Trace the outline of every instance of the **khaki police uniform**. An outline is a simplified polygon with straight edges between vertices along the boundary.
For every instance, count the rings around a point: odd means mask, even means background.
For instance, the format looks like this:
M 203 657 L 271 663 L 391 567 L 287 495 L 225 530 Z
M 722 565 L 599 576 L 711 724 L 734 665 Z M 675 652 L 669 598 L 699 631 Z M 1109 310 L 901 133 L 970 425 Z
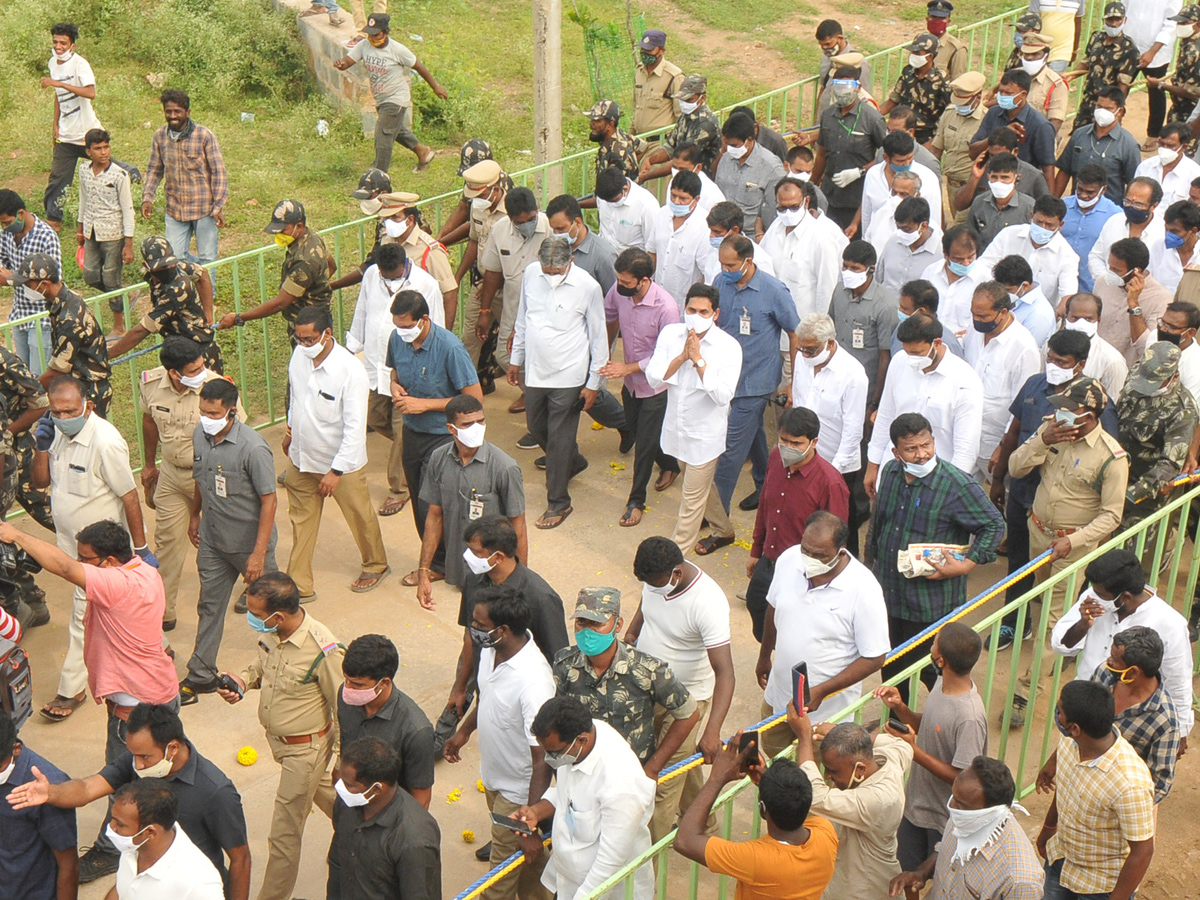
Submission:
M 966 97 L 981 92 L 985 86 L 985 79 L 982 73 L 971 72 L 951 81 L 951 105 L 946 108 L 939 120 L 932 142 L 932 147 L 939 152 L 941 169 L 947 188 L 944 194 L 946 209 L 956 224 L 965 223 L 970 205 L 954 213 L 952 206 L 952 197 L 969 180 L 972 172 L 972 160 L 969 154 L 970 141 L 979 128 L 986 111 L 983 103 L 979 102 L 970 116 L 962 116 L 952 107 Z
M 1061 76 L 1047 65 L 1042 68 L 1037 75 L 1033 77 L 1028 99 L 1029 106 L 1038 111 L 1048 120 L 1059 121 L 1059 129 L 1067 114 L 1069 99 L 1069 88 Z
M 441 243 L 418 227 L 414 227 L 401 244 L 408 258 L 435 278 L 442 293 L 457 292 L 457 285 L 446 248 Z M 453 328 L 453 323 L 447 322 L 447 328 Z
M 949 80 L 954 80 L 966 72 L 969 53 L 966 43 L 952 34 L 947 33 L 939 37 L 939 49 L 934 63 L 935 67 L 943 70 Z
M 173 622 L 176 618 L 176 602 L 183 564 L 192 547 L 186 531 L 193 508 L 195 487 L 192 472 L 194 452 L 193 437 L 199 418 L 199 389 L 185 388 L 182 393 L 176 390 L 164 366 L 142 372 L 139 387 L 140 401 L 143 412 L 143 433 L 145 437 L 147 420 L 152 421 L 158 435 L 158 446 L 162 457 L 156 482 L 147 490 L 147 505 L 155 511 L 154 544 L 166 595 L 164 621 Z M 239 421 L 245 422 L 245 413 L 239 398 L 236 415 Z M 211 369 L 207 369 L 207 381 L 223 377 Z
M 482 284 L 482 254 L 495 225 L 506 217 L 503 196 L 495 206 L 482 209 L 471 204 L 468 241 L 477 244 L 475 271 L 479 273 L 477 283 L 473 272 L 471 287 L 464 312 L 462 341 L 473 363 L 479 366 L 482 343 L 474 333 L 479 315 Z M 491 305 L 491 322 L 499 322 L 504 308 L 503 294 L 496 294 Z
M 679 89 L 684 72 L 664 57 L 651 73 L 640 61 L 635 67 L 634 112 L 631 133 L 637 135 L 674 125 L 681 114 L 679 102 L 674 95 Z
M 506 368 L 509 364 L 508 339 L 512 333 L 520 300 L 524 270 L 538 259 L 539 248 L 551 232 L 546 214 L 538 212 L 535 235 L 527 240 L 520 235 L 507 215 L 495 223 L 485 245 L 481 245 L 479 266 L 483 271 L 500 272 L 503 277 L 502 297 L 498 294 L 493 300 L 501 299 L 502 309 L 497 320 L 497 313 L 493 307 L 493 321 L 500 321 L 495 355 L 499 363 Z
M 343 680 L 342 665 L 344 650 L 328 628 L 306 613 L 298 629 L 284 640 L 273 634 L 260 634 L 256 659 L 241 673 L 248 689 L 260 688 L 259 719 L 266 732 L 272 756 L 282 766 L 268 841 L 269 849 L 263 884 L 257 900 L 290 900 L 297 880 L 304 826 L 314 803 L 331 819 L 335 797 L 330 774 L 330 764 L 336 743 L 336 714 L 338 693 Z

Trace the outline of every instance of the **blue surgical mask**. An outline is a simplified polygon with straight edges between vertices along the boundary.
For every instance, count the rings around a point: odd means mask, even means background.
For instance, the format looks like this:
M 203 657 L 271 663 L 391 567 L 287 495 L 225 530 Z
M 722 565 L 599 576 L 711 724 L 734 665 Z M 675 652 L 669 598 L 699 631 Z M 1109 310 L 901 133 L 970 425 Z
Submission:
M 971 270 L 971 265 L 966 265 L 953 261 L 948 262 L 948 267 L 950 271 L 957 276 L 962 277 L 968 275 Z
M 604 653 L 612 646 L 616 638 L 615 629 L 607 633 L 598 632 L 588 627 L 577 632 L 575 636 L 577 646 L 585 656 L 594 657 Z
M 964 117 L 969 117 L 974 113 L 974 108 L 970 103 L 965 105 L 955 105 L 954 110 L 960 115 Z
M 911 163 L 903 166 L 899 166 L 888 163 L 892 171 L 897 174 L 907 173 L 911 171 L 912 165 Z
M 897 310 L 898 324 L 903 322 L 910 318 L 910 314 L 904 312 L 900 310 Z
M 1031 223 L 1029 233 L 1030 239 L 1035 243 L 1041 245 L 1047 244 L 1055 234 L 1055 230 L 1046 228 L 1035 223 Z
M 56 418 L 52 417 L 52 421 L 56 428 L 62 433 L 68 436 L 75 436 L 81 431 L 86 422 L 86 414 L 81 414 L 77 416 L 66 418 Z
M 1024 40 L 1024 35 L 1019 32 L 1015 32 L 1013 38 L 1013 44 L 1015 48 L 1022 48 Z
M 725 239 L 725 236 L 718 237 L 714 237 L 710 236 L 709 241 L 711 247 L 718 250 Z
M 1078 423 L 1079 416 L 1073 411 L 1062 409 L 1055 409 L 1055 418 L 1056 422 L 1067 427 L 1075 427 Z
M 258 617 L 247 609 L 246 614 L 247 622 L 252 629 L 260 633 L 273 633 L 277 632 L 277 626 L 267 626 L 265 620 Z M 274 613 L 266 618 L 269 619 L 275 615 Z
M 1171 232 L 1166 232 L 1164 241 L 1166 249 L 1173 250 L 1182 247 L 1185 242 L 1183 238 L 1178 235 Z
M 932 473 L 937 464 L 938 458 L 934 456 L 927 461 L 921 464 L 908 462 L 904 462 L 903 465 L 905 472 L 918 478 L 922 478 L 927 476 Z
M 1004 110 L 1012 110 L 1016 108 L 1016 100 L 1015 96 L 999 94 L 997 97 L 997 103 L 1000 108 Z
M 668 201 L 667 206 L 674 217 L 687 217 L 692 211 L 690 204 L 680 204 Z
M 1054 715 L 1054 720 L 1056 727 L 1061 734 L 1069 739 L 1073 739 L 1070 733 L 1060 722 L 1058 717 L 1059 709 L 1057 706 Z

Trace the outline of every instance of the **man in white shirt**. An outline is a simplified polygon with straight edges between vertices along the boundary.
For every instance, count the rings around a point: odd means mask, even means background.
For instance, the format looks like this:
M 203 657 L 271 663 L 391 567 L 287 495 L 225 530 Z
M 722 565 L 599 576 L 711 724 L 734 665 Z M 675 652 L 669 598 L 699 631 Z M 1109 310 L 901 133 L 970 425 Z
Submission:
M 904 284 L 920 277 L 925 270 L 943 260 L 942 235 L 938 228 L 930 224 L 930 209 L 927 201 L 922 198 L 905 198 L 897 207 L 893 216 L 897 228 L 887 240 L 880 251 L 875 276 L 879 283 L 897 295 Z
M 1029 224 L 1009 226 L 1001 230 L 989 245 L 979 261 L 985 273 L 990 272 L 999 261 L 1013 254 L 1024 257 L 1032 268 L 1035 281 L 1052 304 L 1057 305 L 1060 299 L 1078 292 L 1078 257 L 1061 233 L 1066 207 L 1062 200 L 1051 195 L 1044 195 L 1036 200 Z
M 964 339 L 965 358 L 982 382 L 982 420 L 977 461 L 969 471 L 982 485 L 989 481 L 989 459 L 1006 432 L 1011 415 L 1009 409 L 1027 379 L 1041 370 L 1041 354 L 1031 334 L 1015 317 L 1009 292 L 999 282 L 989 281 L 977 286 L 972 308 L 974 327 Z
M 890 455 L 890 423 L 901 413 L 918 413 L 929 419 L 938 457 L 969 473 L 975 468 L 979 453 L 983 411 L 983 386 L 971 365 L 948 351 L 943 342 L 941 322 L 919 313 L 900 324 L 897 335 L 905 351 L 891 361 L 867 453 L 868 463 L 863 482 L 868 496 L 874 497 L 879 468 Z
M 972 326 L 970 309 L 975 287 L 980 280 L 986 280 L 987 274 L 982 267 L 976 267 L 979 243 L 976 236 L 967 225 L 955 225 L 946 231 L 942 239 L 942 247 L 945 258 L 932 264 L 921 274 L 921 278 L 931 283 L 939 295 L 938 317 L 960 340 Z
M 1057 654 L 1078 658 L 1074 678 L 1086 681 L 1109 657 L 1113 636 L 1135 625 L 1150 627 L 1162 638 L 1164 649 L 1160 672 L 1162 683 L 1175 702 L 1181 738 L 1186 738 L 1194 724 L 1191 647 L 1186 619 L 1147 585 L 1141 561 L 1134 551 L 1116 548 L 1093 560 L 1084 570 L 1089 587 L 1053 628 L 1050 645 Z
M 807 664 L 809 693 L 808 711 L 827 719 L 853 704 L 861 694 L 861 682 L 880 670 L 891 646 L 883 591 L 869 569 L 846 551 L 847 525 L 830 512 L 818 511 L 807 520 L 800 544 L 784 551 L 776 561 L 775 573 L 767 597 L 768 607 L 756 672 L 759 685 L 764 689 L 762 717 L 785 711 L 794 700 L 792 668 L 801 661 Z M 776 727 L 763 734 L 763 751 L 772 758 L 790 742 L 791 735 Z
M 596 205 L 599 218 L 599 231 L 618 252 L 631 247 L 644 249 L 649 242 L 659 204 L 650 191 L 626 177 L 622 169 L 610 166 L 598 175 L 596 185 Z
M 594 405 L 601 383 L 600 369 L 608 363 L 609 352 L 602 292 L 598 283 L 579 267 L 572 264 L 570 239 L 553 234 L 539 248 L 539 262 L 530 265 L 524 275 L 507 378 L 510 384 L 518 385 L 521 365 L 525 370 L 527 428 L 546 453 L 547 509 L 534 525 L 542 530 L 558 527 L 572 511 L 569 480 L 588 466 L 587 460 L 579 453 L 577 438 L 579 415 Z
M 1017 321 L 1029 331 L 1040 351 L 1044 351 L 1047 342 L 1057 326 L 1054 308 L 1044 295 L 1039 284 L 1035 283 L 1031 267 L 1024 257 L 1015 255 L 1002 258 L 992 269 L 992 278 L 1006 289 L 1012 301 L 1012 312 Z
M 1079 293 L 1066 300 L 1063 328 L 1078 331 L 1087 335 L 1091 342 L 1091 348 L 1082 374 L 1100 381 L 1114 405 L 1121 394 L 1128 375 L 1128 366 L 1122 353 L 1097 334 L 1103 305 L 1099 297 L 1089 293 Z
M 896 229 L 894 214 L 897 207 L 905 199 L 922 197 L 922 180 L 913 170 L 895 173 L 891 185 L 891 192 L 885 203 L 873 213 L 870 229 L 862 232 L 863 238 L 880 252 Z
M 668 201 L 655 215 L 653 229 L 644 248 L 655 262 L 655 281 L 670 293 L 682 309 L 682 301 L 691 285 L 704 280 L 704 267 L 711 249 L 705 214 L 699 207 L 700 180 L 692 171 L 681 171 L 671 180 Z
M 387 465 L 388 497 L 380 511 L 380 515 L 393 515 L 402 510 L 410 496 L 402 464 L 402 421 L 392 402 L 390 387 L 390 371 L 386 364 L 387 349 L 393 329 L 390 307 L 395 294 L 403 290 L 413 290 L 425 296 L 431 322 L 444 327 L 444 306 L 440 287 L 434 277 L 410 261 L 400 243 L 379 244 L 375 252 L 375 263 L 367 268 L 363 275 L 351 325 L 345 336 L 345 347 L 353 354 L 361 353 L 369 390 L 366 419 L 367 429 L 381 435 L 391 443 Z
M 735 675 L 730 642 L 730 607 L 722 588 L 696 565 L 684 560 L 682 551 L 668 538 L 655 536 L 641 542 L 634 558 L 634 574 L 643 584 L 641 603 L 625 633 L 625 642 L 668 663 L 678 680 L 683 683 L 696 702 L 699 715 L 695 728 L 667 761 L 665 769 L 698 751 L 709 761 L 721 750 L 723 725 L 734 693 Z M 702 786 L 703 780 L 699 766 L 684 776 L 658 785 L 650 831 L 655 842 L 665 836 L 674 827 L 678 813 L 689 806 Z M 659 743 L 663 741 L 674 720 L 665 709 L 656 710 L 655 725 Z
M 1200 309 L 1196 305 L 1186 301 L 1176 301 L 1168 305 L 1158 324 L 1157 336 L 1159 340 L 1176 344 L 1181 350 L 1178 370 L 1182 383 L 1196 401 L 1200 405 L 1200 347 L 1197 343 L 1196 338 L 1200 325 Z
M 164 783 L 156 779 L 136 780 L 118 789 L 114 797 L 107 834 L 121 853 L 115 886 L 109 896 L 122 900 L 224 900 L 224 890 L 221 877 L 214 865 L 193 843 L 177 822 L 178 800 L 174 792 Z
M 74 180 L 78 161 L 86 158 L 85 137 L 89 130 L 103 128 L 92 108 L 92 101 L 96 95 L 96 80 L 90 64 L 76 52 L 79 29 L 74 23 L 60 23 L 50 27 L 53 54 L 49 61 L 49 75 L 41 80 L 41 88 L 54 90 L 53 154 L 50 174 L 44 198 L 47 222 L 56 232 L 61 230 L 63 218 L 63 197 Z
M 928 201 L 931 212 L 931 225 L 941 230 L 942 199 L 939 176 L 927 167 L 913 161 L 916 143 L 913 137 L 905 131 L 891 131 L 883 140 L 882 149 L 884 160 L 882 164 L 873 166 L 867 170 L 863 180 L 862 211 L 861 229 L 865 235 L 870 227 L 874 217 L 887 203 L 892 192 L 892 182 L 895 175 L 910 172 L 919 178 L 923 198 Z
M 1158 282 L 1173 296 L 1176 292 L 1185 268 L 1200 264 L 1200 208 L 1186 197 L 1168 208 L 1163 216 L 1165 231 L 1164 242 L 1147 246 L 1150 252 L 1150 271 Z
M 550 785 L 551 770 L 533 729 L 540 708 L 556 694 L 552 671 L 528 630 L 534 614 L 528 599 L 510 587 L 490 586 L 479 591 L 470 624 L 471 634 L 480 651 L 477 675 L 479 701 L 444 744 L 443 755 L 451 764 L 461 762 L 461 751 L 471 735 L 478 729 L 480 773 L 489 812 L 508 817 L 540 801 Z M 522 866 L 518 877 L 501 882 L 487 893 L 489 900 L 510 900 L 543 896 L 537 887 L 545 860 Z M 518 849 L 517 835 L 509 829 L 493 824 L 490 862 L 494 867 Z
M 1139 238 L 1117 240 L 1110 248 L 1106 274 L 1095 283 L 1094 293 L 1103 303 L 1098 332 L 1123 355 L 1127 364 L 1132 367 L 1140 360 L 1147 346 L 1155 341 L 1158 321 L 1172 299 L 1171 295 L 1148 270 L 1150 256 L 1147 247 Z
M 687 142 L 675 147 L 673 151 L 674 155 L 670 163 L 672 179 L 679 171 L 689 171 L 695 173 L 701 181 L 701 188 L 697 208 L 706 213 L 719 203 L 726 202 L 726 195 L 713 179 L 708 176 L 702 160 L 703 153 L 697 143 Z
M 753 234 L 747 235 L 742 231 L 743 217 L 741 209 L 732 201 L 721 201 L 710 208 L 706 215 L 706 223 L 709 228 L 709 238 L 710 250 L 704 265 L 704 283 L 712 285 L 721 270 L 719 255 L 719 248 L 725 237 L 731 235 L 744 235 L 752 240 L 753 260 L 755 265 L 770 275 L 775 275 L 774 263 L 767 251 L 758 243 L 753 243 Z
M 305 598 L 315 594 L 312 566 L 325 498 L 333 496 L 350 529 L 361 556 L 361 572 L 349 588 L 358 594 L 374 589 L 389 571 L 382 535 L 370 498 L 365 471 L 367 460 L 365 441 L 369 387 L 367 373 L 358 358 L 334 340 L 332 316 L 327 306 L 312 306 L 300 311 L 295 322 L 296 347 L 289 362 L 288 427 L 282 446 L 290 461 L 285 473 L 293 543 L 287 569 Z
M 764 236 L 760 245 L 774 261 L 776 275 L 788 289 L 801 319 L 813 313 L 827 313 L 830 298 L 839 281 L 841 266 L 841 254 L 849 242 L 840 229 L 824 229 L 809 212 L 815 198 L 815 190 L 811 184 L 786 176 L 778 182 L 775 195 L 777 214 Z
M 741 374 L 742 350 L 737 341 L 716 325 L 719 312 L 719 290 L 701 283 L 690 288 L 685 299 L 684 322 L 665 326 L 660 333 L 652 356 L 644 371 L 648 382 L 654 390 L 666 384 L 667 400 L 660 445 L 663 452 L 676 458 L 684 466 L 679 510 L 672 539 L 684 554 L 695 545 L 703 520 L 706 516 L 715 537 L 733 536 L 730 519 L 712 485 L 718 461 L 725 449 L 731 403 Z
M 1147 247 L 1165 242 L 1165 230 L 1162 216 L 1157 213 L 1162 197 L 1162 186 L 1153 179 L 1142 176 L 1134 179 L 1126 188 L 1123 216 L 1113 216 L 1105 222 L 1088 256 L 1087 264 L 1095 285 L 1099 285 L 1105 278 L 1111 246 L 1119 240 L 1129 237 L 1140 238 Z
M 1200 176 L 1200 165 L 1187 156 L 1183 150 L 1193 139 L 1189 127 L 1179 121 L 1165 125 L 1158 137 L 1157 153 L 1139 163 L 1134 175 L 1149 177 L 1159 183 L 1163 191 L 1161 206 L 1165 209 L 1179 201 L 1188 199 L 1191 182 Z
M 619 732 L 605 722 L 593 719 L 577 698 L 565 696 L 546 701 L 533 723 L 532 730 L 550 765 L 556 769 L 556 780 L 546 797 L 513 813 L 535 832 L 533 836 L 518 838 L 522 850 L 535 859 L 543 853 L 542 838 L 537 829 L 538 822 L 553 816 L 553 850 L 542 876 L 542 885 L 562 900 L 581 900 L 651 847 L 649 824 L 654 796 L 654 782 L 646 776 L 636 755 Z M 651 900 L 654 896 L 654 867 L 647 862 L 633 876 L 633 900 Z M 626 896 L 623 882 L 601 896 L 601 900 L 621 900 Z

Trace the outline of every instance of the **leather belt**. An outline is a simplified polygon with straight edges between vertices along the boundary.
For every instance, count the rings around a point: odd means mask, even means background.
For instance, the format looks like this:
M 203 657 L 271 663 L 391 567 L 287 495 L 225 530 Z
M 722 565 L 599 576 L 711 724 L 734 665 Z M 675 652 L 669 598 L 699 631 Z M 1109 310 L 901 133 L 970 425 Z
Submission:
M 118 705 L 110 700 L 105 699 L 105 704 L 109 712 L 124 722 L 128 722 L 130 715 L 134 708 L 133 706 L 124 706 Z
M 325 736 L 331 729 L 332 725 L 332 721 L 321 730 L 314 734 L 310 734 L 286 736 L 275 736 L 277 739 L 286 744 L 293 745 L 309 743 L 318 738 Z
M 1055 529 L 1047 528 L 1031 509 L 1030 514 L 1031 518 L 1036 527 L 1046 536 L 1056 538 L 1062 538 L 1074 533 L 1079 530 L 1075 528 L 1061 529 Z

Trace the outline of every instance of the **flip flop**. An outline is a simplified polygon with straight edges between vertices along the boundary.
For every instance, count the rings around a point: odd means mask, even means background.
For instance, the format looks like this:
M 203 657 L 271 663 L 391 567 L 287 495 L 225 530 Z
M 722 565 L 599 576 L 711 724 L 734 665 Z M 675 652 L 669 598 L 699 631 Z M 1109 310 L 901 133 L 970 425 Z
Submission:
M 409 587 L 416 587 L 418 583 L 418 570 L 414 570 L 402 579 L 402 585 Z M 445 580 L 445 574 L 437 571 L 430 571 L 430 579 L 431 583 L 437 582 Z
M 546 510 L 542 515 L 535 523 L 535 527 L 542 530 L 548 530 L 558 527 L 573 511 L 573 507 L 569 506 L 564 509 L 557 511 Z
M 408 502 L 408 498 L 403 498 L 389 496 L 380 508 L 378 512 L 380 516 L 386 517 L 395 515 L 402 511 Z
M 694 548 L 697 555 L 704 556 L 708 555 L 723 547 L 733 544 L 735 539 L 733 536 L 725 537 L 721 537 L 709 536 L 699 541 Z
M 86 690 L 75 697 L 66 697 L 58 695 L 40 710 L 40 714 L 46 719 L 52 722 L 61 722 L 68 718 L 84 703 L 86 696 Z M 63 711 L 62 715 L 55 714 L 55 710 Z
M 346 20 L 340 17 L 336 17 L 331 16 L 329 20 L 329 25 L 336 27 L 343 25 Z
M 653 488 L 657 492 L 664 491 L 674 484 L 680 473 L 671 470 L 662 471 Z
M 418 165 L 413 170 L 414 173 L 418 173 L 426 169 L 436 157 L 436 151 L 431 150 L 429 156 L 423 160 L 418 159 Z
M 372 573 L 360 572 L 360 576 L 350 587 L 351 591 L 357 593 L 366 593 L 376 588 L 381 582 L 392 571 L 388 565 L 382 573 Z M 370 583 L 360 586 L 355 586 L 364 581 L 370 581 Z
M 624 515 L 619 521 L 620 527 L 633 527 L 639 524 L 643 516 L 643 509 L 637 506 L 632 504 L 626 510 Z

